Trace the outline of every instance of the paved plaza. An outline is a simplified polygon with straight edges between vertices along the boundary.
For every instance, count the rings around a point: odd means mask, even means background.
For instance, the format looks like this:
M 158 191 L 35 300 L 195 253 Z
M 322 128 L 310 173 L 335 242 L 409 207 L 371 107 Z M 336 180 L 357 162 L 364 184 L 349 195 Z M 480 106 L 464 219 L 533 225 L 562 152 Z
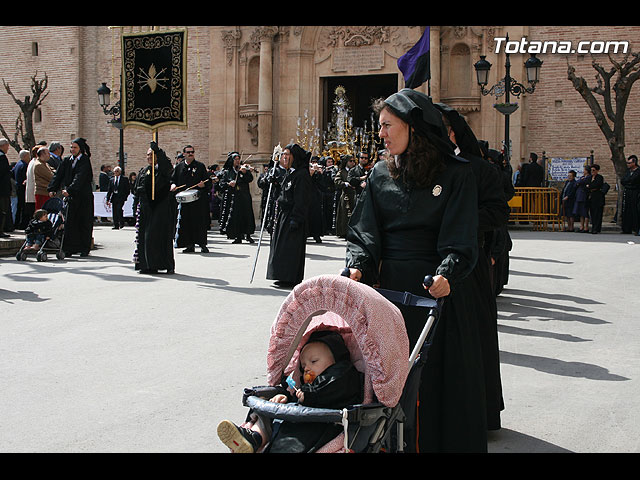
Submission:
M 21 263 L 8 253 L 0 258 L 0 452 L 227 452 L 215 434 L 220 419 L 243 420 L 247 412 L 241 403 L 243 388 L 265 384 L 265 361 L 270 327 L 289 290 L 276 289 L 264 278 L 269 250 L 267 234 L 261 249 L 253 283 L 249 282 L 258 243 L 234 245 L 215 231 L 209 232 L 209 253 L 184 254 L 176 249 L 176 274 L 140 275 L 133 270 L 134 229 L 112 230 L 109 225 L 94 228 L 95 248 L 87 258 L 50 259 L 38 263 L 33 256 Z M 501 430 L 490 434 L 489 450 L 493 453 L 524 452 L 640 452 L 640 336 L 638 278 L 640 263 L 640 237 L 605 231 L 600 235 L 514 230 L 509 283 L 498 299 L 501 366 L 505 405 Z M 344 240 L 325 236 L 323 244 L 308 243 L 305 277 L 339 272 L 344 263 Z

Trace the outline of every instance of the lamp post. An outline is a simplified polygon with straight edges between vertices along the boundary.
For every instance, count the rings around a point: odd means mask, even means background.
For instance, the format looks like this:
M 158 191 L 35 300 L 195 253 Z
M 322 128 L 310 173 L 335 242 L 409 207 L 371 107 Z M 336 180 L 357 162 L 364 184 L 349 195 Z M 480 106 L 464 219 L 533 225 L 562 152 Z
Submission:
M 510 155 L 509 122 L 510 114 L 517 110 L 518 105 L 510 103 L 510 95 L 512 94 L 519 98 L 521 94 L 528 93 L 534 93 L 536 84 L 539 82 L 539 76 L 540 68 L 543 62 L 533 55 L 524 64 L 526 69 L 527 81 L 531 86 L 527 87 L 513 79 L 510 74 L 510 55 L 508 51 L 505 51 L 506 58 L 505 63 L 505 77 L 496 84 L 486 91 L 485 87 L 488 82 L 488 77 L 491 66 L 484 55 L 480 55 L 480 60 L 473 65 L 476 71 L 478 85 L 480 86 L 482 95 L 486 95 L 490 94 L 495 95 L 496 99 L 505 94 L 505 102 L 502 104 L 496 104 L 495 108 L 505 115 L 505 128 L 504 155 L 507 161 L 510 162 Z M 506 45 L 510 41 L 507 33 L 506 40 Z
M 124 142 L 123 129 L 121 121 L 121 103 L 119 99 L 111 108 L 109 108 L 111 91 L 104 82 L 103 82 L 97 91 L 99 103 L 102 108 L 105 115 L 112 115 L 113 119 L 107 122 L 119 130 L 119 139 L 120 143 L 119 150 L 119 158 L 118 163 L 121 169 L 121 173 L 124 175 L 125 171 L 124 152 Z

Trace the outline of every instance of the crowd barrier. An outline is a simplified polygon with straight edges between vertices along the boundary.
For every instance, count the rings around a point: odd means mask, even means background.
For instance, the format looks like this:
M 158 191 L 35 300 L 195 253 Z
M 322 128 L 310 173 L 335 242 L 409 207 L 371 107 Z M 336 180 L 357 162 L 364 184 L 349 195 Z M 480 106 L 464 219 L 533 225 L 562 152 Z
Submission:
M 532 222 L 534 230 L 548 230 L 549 225 L 554 232 L 556 225 L 561 231 L 562 221 L 562 214 L 560 194 L 557 188 L 534 187 L 516 187 L 514 197 L 508 202 L 511 209 L 509 221 L 514 222 Z

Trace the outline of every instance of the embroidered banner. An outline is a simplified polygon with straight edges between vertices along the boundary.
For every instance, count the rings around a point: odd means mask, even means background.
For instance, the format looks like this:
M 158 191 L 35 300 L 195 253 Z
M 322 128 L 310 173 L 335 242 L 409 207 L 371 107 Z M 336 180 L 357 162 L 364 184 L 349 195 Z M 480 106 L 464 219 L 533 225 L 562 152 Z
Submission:
M 157 31 L 122 35 L 123 95 L 122 123 L 124 127 L 132 125 L 153 129 L 168 125 L 187 126 L 186 98 L 187 94 L 186 60 L 187 46 L 186 28 L 181 30 Z

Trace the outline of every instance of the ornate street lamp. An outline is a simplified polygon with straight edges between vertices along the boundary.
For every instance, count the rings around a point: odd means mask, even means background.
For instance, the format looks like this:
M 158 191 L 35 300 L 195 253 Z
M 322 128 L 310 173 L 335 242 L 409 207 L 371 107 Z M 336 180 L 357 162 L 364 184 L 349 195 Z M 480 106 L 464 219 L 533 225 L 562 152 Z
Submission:
M 102 108 L 105 115 L 110 115 L 114 118 L 108 122 L 113 126 L 119 130 L 120 141 L 119 154 L 119 159 L 118 163 L 124 176 L 125 171 L 124 152 L 124 141 L 123 130 L 121 120 L 121 103 L 119 99 L 111 108 L 109 108 L 111 91 L 106 84 L 103 82 L 97 91 L 99 103 Z
M 486 91 L 485 87 L 488 83 L 488 77 L 491 66 L 490 62 L 486 61 L 486 56 L 480 56 L 480 60 L 473 65 L 476 71 L 478 85 L 480 86 L 482 95 L 487 95 L 491 94 L 495 96 L 496 100 L 504 94 L 506 100 L 502 103 L 497 103 L 493 106 L 505 116 L 505 128 L 504 155 L 507 161 L 510 162 L 509 117 L 518 107 L 518 103 L 511 103 L 510 98 L 510 93 L 519 98 L 521 94 L 534 92 L 536 85 L 539 81 L 540 68 L 543 62 L 533 54 L 524 64 L 526 69 L 528 83 L 532 86 L 527 87 L 513 79 L 510 74 L 510 56 L 508 52 L 505 52 L 506 57 L 505 64 L 505 77 L 496 84 Z M 506 40 L 507 44 L 509 40 L 508 34 Z

